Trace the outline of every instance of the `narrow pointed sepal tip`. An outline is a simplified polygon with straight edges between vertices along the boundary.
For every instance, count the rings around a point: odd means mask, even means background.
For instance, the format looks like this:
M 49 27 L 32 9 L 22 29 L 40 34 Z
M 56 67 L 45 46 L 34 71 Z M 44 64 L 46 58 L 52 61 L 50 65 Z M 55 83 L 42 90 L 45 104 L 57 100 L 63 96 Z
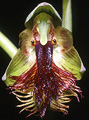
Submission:
M 6 71 L 2 77 L 2 81 L 5 81 L 6 79 Z
M 81 61 L 81 68 L 80 72 L 85 72 L 86 70 L 86 69 Z

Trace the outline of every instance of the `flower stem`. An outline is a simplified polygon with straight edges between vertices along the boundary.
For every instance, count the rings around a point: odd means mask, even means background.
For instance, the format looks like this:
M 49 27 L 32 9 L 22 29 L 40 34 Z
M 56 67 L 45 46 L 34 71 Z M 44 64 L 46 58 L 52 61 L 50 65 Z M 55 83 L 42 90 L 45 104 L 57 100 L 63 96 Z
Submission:
M 63 16 L 62 14 L 63 19 L 62 23 L 62 27 L 64 27 L 71 31 L 72 33 L 72 15 L 71 4 L 71 0 L 63 0 Z
M 17 51 L 17 49 L 13 43 L 1 32 L 0 33 L 0 46 L 12 59 L 13 57 Z

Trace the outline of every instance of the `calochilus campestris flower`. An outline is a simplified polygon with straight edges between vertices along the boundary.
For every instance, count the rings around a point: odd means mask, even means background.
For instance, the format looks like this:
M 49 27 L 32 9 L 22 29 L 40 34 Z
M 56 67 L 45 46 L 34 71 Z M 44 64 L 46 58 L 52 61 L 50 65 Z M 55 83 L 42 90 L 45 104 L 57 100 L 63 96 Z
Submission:
M 2 79 L 3 79 L 6 84 L 19 101 L 23 103 L 21 105 L 17 105 L 17 107 L 23 107 L 21 111 L 20 112 L 26 110 L 30 112 L 28 116 L 35 114 L 38 112 L 41 117 L 43 117 L 44 116 L 48 105 L 49 105 L 51 109 L 63 112 L 65 114 L 69 113 L 66 109 L 70 107 L 68 105 L 64 105 L 64 103 L 67 103 L 71 101 L 70 96 L 74 96 L 79 100 L 77 93 L 79 93 L 82 95 L 80 87 L 78 87 L 76 82 L 81 79 L 82 75 L 82 74 L 85 70 L 85 69 L 77 51 L 76 50 L 73 45 L 73 40 L 72 35 L 70 31 L 62 27 L 61 26 L 61 19 L 59 15 L 52 5 L 48 3 L 44 2 L 40 4 L 28 15 L 26 19 L 25 24 L 26 29 L 20 33 L 19 37 L 20 41 L 20 47 L 17 52 L 13 59 L 11 61 L 7 69 L 5 74 Z

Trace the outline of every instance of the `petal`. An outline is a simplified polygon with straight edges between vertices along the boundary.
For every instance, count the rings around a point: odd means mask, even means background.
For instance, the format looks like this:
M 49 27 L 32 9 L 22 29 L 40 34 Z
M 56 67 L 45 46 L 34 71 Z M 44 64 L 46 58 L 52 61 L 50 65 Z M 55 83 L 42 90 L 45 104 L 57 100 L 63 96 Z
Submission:
M 14 84 L 15 80 L 11 79 L 10 76 L 18 76 L 22 74 L 24 71 L 24 73 L 28 71 L 34 64 L 36 60 L 35 53 L 34 49 L 32 52 L 33 53 L 29 55 L 31 56 L 28 56 L 24 55 L 20 49 L 17 51 L 17 53 L 11 61 L 6 71 L 6 80 L 3 82 L 5 82 L 7 86 L 12 86 Z
M 54 46 L 55 48 L 60 47 L 60 51 L 58 52 L 64 53 L 62 52 L 67 52 L 70 48 L 71 50 L 72 45 L 73 47 L 73 42 L 72 35 L 70 31 L 60 26 L 59 25 L 56 29 L 56 32 L 57 44 L 58 45 Z
M 21 50 L 24 55 L 29 56 L 33 50 L 34 48 L 31 44 L 32 35 L 31 32 L 32 34 L 31 30 L 27 29 L 26 29 L 20 33 L 19 36 L 20 42 L 19 40 L 20 48 Z
M 7 69 L 5 75 L 6 73 L 6 81 L 4 76 L 3 78 L 2 76 L 3 81 L 4 79 L 7 86 L 12 86 L 14 84 L 15 80 L 14 80 L 9 76 L 20 76 L 23 72 L 25 73 L 35 64 L 36 60 L 35 51 L 35 47 L 33 46 L 31 46 L 31 34 L 30 30 L 27 29 L 25 30 L 22 32 L 21 31 L 20 38 L 20 46 L 21 44 L 20 50 L 19 48 L 16 54 L 12 60 L 11 61 Z
M 53 55 L 53 60 L 56 65 L 64 70 L 68 70 L 69 71 L 73 74 L 74 74 L 75 77 L 79 80 L 80 80 L 82 76 L 81 76 L 82 74 L 81 73 L 85 71 L 85 69 L 82 62 L 81 61 L 81 60 L 78 53 L 74 47 L 73 46 L 73 42 L 72 37 L 69 31 L 64 28 L 60 27 L 59 26 L 56 30 L 57 36 L 56 34 L 57 40 L 57 44 L 54 48 Z
M 41 3 L 30 13 L 26 19 L 25 24 L 26 28 L 28 28 L 32 29 L 33 25 L 33 21 L 36 16 L 42 12 L 44 12 L 50 15 L 51 15 L 51 16 L 53 19 L 54 26 L 56 27 L 62 24 L 61 18 L 57 11 L 55 9 L 52 5 L 46 2 L 43 2 Z
M 24 73 L 28 71 L 34 64 L 36 60 L 35 52 L 35 48 L 31 45 L 31 31 L 28 29 L 24 30 L 24 31 L 20 33 L 19 38 L 20 36 L 20 50 L 19 48 L 16 54 L 12 60 L 11 61 L 6 71 L 6 72 L 3 77 L 1 78 L 4 80 L 5 80 L 6 85 L 9 86 L 13 85 L 15 81 L 15 79 L 14 81 L 11 77 L 10 79 L 10 76 L 18 76 L 22 74 L 24 71 Z M 6 73 L 6 81 L 5 79 L 5 75 Z

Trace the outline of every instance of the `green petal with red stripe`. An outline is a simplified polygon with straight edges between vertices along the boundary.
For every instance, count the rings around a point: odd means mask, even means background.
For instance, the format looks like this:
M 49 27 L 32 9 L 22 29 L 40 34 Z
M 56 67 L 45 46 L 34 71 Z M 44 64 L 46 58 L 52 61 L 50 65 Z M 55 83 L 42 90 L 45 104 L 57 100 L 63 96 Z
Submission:
M 10 76 L 20 76 L 24 71 L 24 73 L 28 71 L 34 64 L 36 62 L 35 49 L 31 44 L 31 32 L 28 30 L 23 31 L 20 35 L 20 44 L 21 42 L 20 46 L 20 50 L 19 48 L 16 54 L 12 60 L 11 61 L 6 71 L 6 78 L 4 77 L 5 82 L 7 86 L 12 86 L 14 84 L 15 80 L 11 79 Z
M 85 67 L 84 67 L 79 55 L 75 48 L 73 46 L 73 42 L 71 32 L 64 28 L 60 27 L 59 26 L 56 30 L 56 34 L 57 42 L 56 46 L 54 47 L 53 56 L 53 60 L 56 65 L 64 70 L 68 70 L 69 71 L 73 74 L 74 74 L 75 77 L 79 80 L 81 79 L 82 75 L 82 74 L 85 70 Z

